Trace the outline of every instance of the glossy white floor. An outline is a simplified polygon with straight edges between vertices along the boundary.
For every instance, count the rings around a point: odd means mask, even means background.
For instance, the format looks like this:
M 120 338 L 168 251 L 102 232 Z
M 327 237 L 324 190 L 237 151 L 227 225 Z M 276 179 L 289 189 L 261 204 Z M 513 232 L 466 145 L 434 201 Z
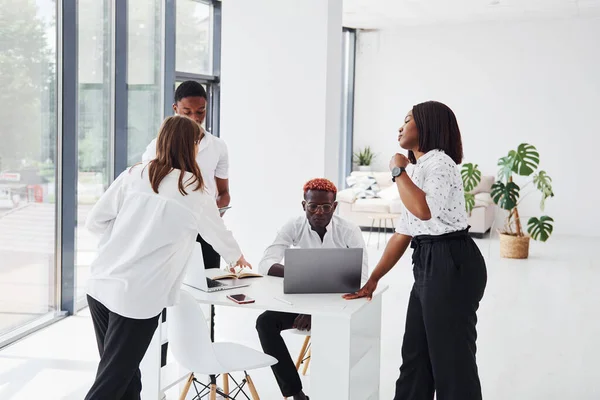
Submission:
M 498 242 L 493 239 L 478 240 L 479 245 L 487 259 L 489 279 L 486 293 L 479 312 L 479 365 L 485 400 L 577 399 L 582 400 L 600 399 L 600 372 L 597 361 L 600 357 L 600 296 L 596 288 L 600 278 L 600 261 L 594 256 L 600 245 L 600 239 L 584 239 L 556 236 L 547 244 L 532 243 L 531 257 L 527 261 L 506 260 L 498 258 Z M 96 349 L 91 322 L 87 311 L 42 330 L 0 352 L 0 398 L 4 400 L 57 399 L 82 399 L 93 378 L 97 361 Z M 384 295 L 381 377 L 381 399 L 391 399 L 400 361 L 400 350 L 408 293 L 413 282 L 407 255 L 386 279 L 391 289 Z M 258 313 L 250 310 L 218 309 L 217 314 L 217 339 L 237 341 L 260 348 L 253 324 Z M 262 399 L 277 399 L 282 398 L 269 369 L 252 373 Z M 376 250 L 374 234 L 370 249 L 371 264 L 376 263 L 382 250 Z M 292 355 L 297 355 L 302 338 L 289 336 Z M 310 370 L 304 381 L 310 394 Z M 177 399 L 177 392 L 168 392 L 168 399 Z

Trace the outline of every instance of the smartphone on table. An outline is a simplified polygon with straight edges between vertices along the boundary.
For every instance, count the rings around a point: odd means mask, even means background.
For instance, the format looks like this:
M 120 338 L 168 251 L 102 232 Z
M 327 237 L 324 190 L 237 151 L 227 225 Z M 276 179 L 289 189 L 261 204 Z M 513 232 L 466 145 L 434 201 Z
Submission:
M 227 298 L 233 301 L 238 304 L 246 304 L 253 303 L 256 301 L 255 300 L 249 297 L 244 294 L 235 294 L 233 295 L 227 295 Z

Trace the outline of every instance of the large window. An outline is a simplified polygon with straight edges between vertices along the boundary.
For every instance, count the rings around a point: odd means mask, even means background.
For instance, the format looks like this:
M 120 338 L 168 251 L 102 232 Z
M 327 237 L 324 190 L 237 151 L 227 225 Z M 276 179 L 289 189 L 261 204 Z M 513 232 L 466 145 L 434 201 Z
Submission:
M 89 266 L 96 254 L 97 238 L 84 229 L 87 214 L 111 182 L 111 119 L 112 95 L 111 80 L 113 75 L 111 69 L 112 54 L 111 45 L 111 0 L 78 0 L 78 137 L 77 225 L 76 246 L 76 259 L 77 297 L 84 298 L 86 282 L 89 276 Z
M 212 71 L 211 20 L 210 16 L 211 12 L 211 6 L 194 0 L 177 0 L 176 5 L 176 70 L 187 73 L 211 75 Z
M 219 112 L 220 90 L 219 82 L 220 68 L 220 42 L 221 8 L 220 2 L 214 2 L 210 5 L 206 3 L 194 0 L 177 0 L 176 5 L 175 32 L 176 52 L 175 75 L 176 85 L 186 80 L 193 80 L 202 84 L 206 89 L 208 96 L 208 109 L 205 124 L 206 129 L 214 135 L 219 137 Z M 172 99 L 165 99 L 165 101 L 172 101 Z
M 162 119 L 162 115 L 161 52 L 162 35 L 161 6 L 162 0 L 129 0 L 127 14 L 127 50 L 127 96 L 128 100 L 127 127 L 127 157 L 129 166 L 141 161 L 141 157 L 147 146 L 156 136 Z
M 57 160 L 56 131 L 56 6 L 53 0 L 0 0 L 0 335 L 5 334 L 56 309 L 55 275 L 56 191 L 56 164 Z
M 220 1 L 168 0 L 0 0 L 0 347 L 51 321 L 85 306 L 85 290 L 92 260 L 96 257 L 98 240 L 84 228 L 88 213 L 116 176 L 126 167 L 140 161 L 145 148 L 156 135 L 164 115 L 170 115 L 174 89 L 177 81 L 195 79 L 206 86 L 209 96 L 209 111 L 206 127 L 218 136 L 220 32 Z
M 342 38 L 342 94 L 341 121 L 340 170 L 340 174 L 338 183 L 340 187 L 346 187 L 346 177 L 349 176 L 352 170 L 353 154 L 353 130 L 354 108 L 354 89 L 355 67 L 356 39 L 356 31 L 352 29 L 344 28 Z

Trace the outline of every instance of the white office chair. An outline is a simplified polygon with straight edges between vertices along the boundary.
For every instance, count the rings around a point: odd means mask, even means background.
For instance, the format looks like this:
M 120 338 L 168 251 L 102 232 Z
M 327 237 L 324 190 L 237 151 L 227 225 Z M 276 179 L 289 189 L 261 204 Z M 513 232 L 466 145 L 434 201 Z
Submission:
M 208 391 L 210 400 L 215 400 L 217 393 L 227 399 L 235 399 L 238 394 L 242 393 L 247 396 L 243 388 L 247 384 L 253 400 L 260 400 L 251 377 L 245 371 L 272 366 L 277 363 L 276 359 L 263 353 L 242 345 L 231 343 L 211 343 L 210 334 L 201 308 L 190 293 L 182 291 L 180 303 L 169 310 L 169 337 L 170 347 L 174 357 L 183 367 L 191 371 L 179 399 L 185 400 L 192 383 L 197 394 L 197 398 L 202 398 Z M 207 385 L 195 379 L 194 373 L 210 376 L 210 383 Z M 244 372 L 244 379 L 239 383 L 229 374 L 233 372 Z M 221 374 L 223 378 L 223 391 L 217 389 L 216 379 Z M 230 392 L 229 383 L 230 377 L 236 386 Z M 200 392 L 198 386 L 202 387 Z

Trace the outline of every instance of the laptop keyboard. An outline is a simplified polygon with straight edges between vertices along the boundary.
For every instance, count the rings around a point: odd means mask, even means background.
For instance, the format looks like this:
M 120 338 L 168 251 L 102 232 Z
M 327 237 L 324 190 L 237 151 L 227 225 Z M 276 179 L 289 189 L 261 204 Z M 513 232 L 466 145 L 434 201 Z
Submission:
M 224 284 L 215 280 L 208 278 L 206 278 L 208 288 L 210 289 L 212 288 L 216 288 L 220 287 L 225 286 Z

